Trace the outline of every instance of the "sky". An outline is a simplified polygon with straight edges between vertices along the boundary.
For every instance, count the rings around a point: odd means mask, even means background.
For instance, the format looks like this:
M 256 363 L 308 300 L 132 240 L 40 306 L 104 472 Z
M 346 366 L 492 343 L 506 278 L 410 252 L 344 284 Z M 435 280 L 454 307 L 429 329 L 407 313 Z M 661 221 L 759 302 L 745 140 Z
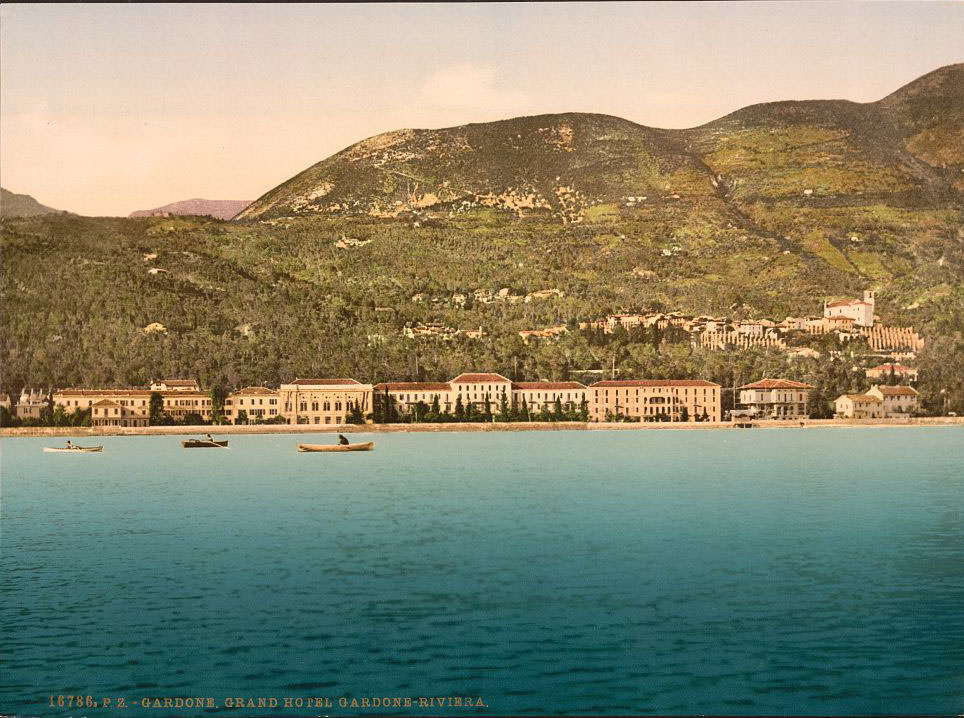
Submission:
M 31 195 L 44 204 L 86 215 L 123 215 L 192 197 L 253 200 L 305 168 L 363 138 L 398 128 L 435 128 L 535 114 L 580 111 L 615 115 L 646 125 L 678 129 L 703 124 L 749 104 L 786 99 L 844 99 L 873 102 L 937 67 L 964 61 L 964 0 L 784 2 L 506 3 L 359 4 L 0 4 L 0 181 L 6 189 Z

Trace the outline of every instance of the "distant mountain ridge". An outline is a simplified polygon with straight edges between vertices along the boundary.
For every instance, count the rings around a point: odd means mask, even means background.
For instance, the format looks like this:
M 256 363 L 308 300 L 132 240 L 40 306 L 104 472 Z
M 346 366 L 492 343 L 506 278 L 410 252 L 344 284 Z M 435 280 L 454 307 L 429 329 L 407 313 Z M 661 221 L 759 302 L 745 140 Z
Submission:
M 582 221 L 593 206 L 631 202 L 720 197 L 737 204 L 822 199 L 843 202 L 871 197 L 903 205 L 962 200 L 964 189 L 964 63 L 941 68 L 914 81 L 876 102 L 864 104 L 840 100 L 775 102 L 749 106 L 700 127 L 683 130 L 655 129 L 607 115 L 572 113 L 527 117 L 434 130 L 400 129 L 363 140 L 314 165 L 263 195 L 237 216 L 241 219 L 318 214 L 392 217 L 407 212 L 453 212 L 476 207 L 494 207 L 522 215 L 541 214 L 555 216 L 565 223 Z
M 36 216 L 40 215 L 61 213 L 61 211 L 41 204 L 30 195 L 14 193 L 4 188 L 0 188 L 0 215 L 5 216 Z
M 211 200 L 199 198 L 193 198 L 168 204 L 157 208 L 132 212 L 128 217 L 173 216 L 191 215 L 202 216 L 208 216 L 225 220 L 230 219 L 246 208 L 250 204 L 250 200 Z

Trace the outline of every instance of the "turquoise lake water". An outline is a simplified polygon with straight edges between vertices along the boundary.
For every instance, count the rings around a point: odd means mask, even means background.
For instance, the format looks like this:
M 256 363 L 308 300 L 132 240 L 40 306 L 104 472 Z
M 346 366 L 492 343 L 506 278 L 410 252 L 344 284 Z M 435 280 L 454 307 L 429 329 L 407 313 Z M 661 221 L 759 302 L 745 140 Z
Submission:
M 270 711 L 226 709 L 225 697 L 330 697 L 333 708 L 273 711 L 277 716 L 364 712 L 338 706 L 338 697 L 478 696 L 487 708 L 393 709 L 395 713 L 592 714 L 746 714 L 961 713 L 964 709 L 964 427 L 351 435 L 377 441 L 368 454 L 298 454 L 298 441 L 332 442 L 332 435 L 233 435 L 229 450 L 181 450 L 178 437 L 113 437 L 77 442 L 105 444 L 103 455 L 43 454 L 63 439 L 2 440 L 2 542 L 0 548 L 0 709 L 18 715 L 80 715 L 76 709 L 49 707 L 49 696 L 72 694 L 127 698 L 126 715 L 198 715 L 200 711 L 141 708 L 142 697 L 214 696 L 218 711 L 250 716 Z M 113 715 L 96 708 L 82 715 Z

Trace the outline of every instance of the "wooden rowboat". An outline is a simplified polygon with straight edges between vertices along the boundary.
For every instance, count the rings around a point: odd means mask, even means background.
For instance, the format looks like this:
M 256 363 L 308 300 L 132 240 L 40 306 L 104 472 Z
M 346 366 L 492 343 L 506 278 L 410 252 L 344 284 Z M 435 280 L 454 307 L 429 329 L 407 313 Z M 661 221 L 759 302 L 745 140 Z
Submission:
M 193 440 L 184 440 L 181 442 L 183 448 L 226 448 L 228 445 L 228 440 L 213 441 L 192 439 Z
M 357 443 L 344 445 L 338 444 L 298 444 L 298 452 L 337 452 L 360 451 L 371 451 L 374 447 L 374 442 L 367 442 L 363 443 Z
M 42 451 L 49 453 L 94 453 L 103 452 L 103 446 L 95 446 L 85 447 L 75 446 L 73 447 L 44 447 Z

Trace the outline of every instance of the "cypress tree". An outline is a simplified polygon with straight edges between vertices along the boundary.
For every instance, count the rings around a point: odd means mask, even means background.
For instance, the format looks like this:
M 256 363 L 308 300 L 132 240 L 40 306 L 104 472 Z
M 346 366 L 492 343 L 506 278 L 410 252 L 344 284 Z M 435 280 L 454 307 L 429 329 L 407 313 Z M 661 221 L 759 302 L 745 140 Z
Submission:
M 158 392 L 152 392 L 150 396 L 149 405 L 149 425 L 157 425 L 161 423 L 163 413 L 163 396 Z

